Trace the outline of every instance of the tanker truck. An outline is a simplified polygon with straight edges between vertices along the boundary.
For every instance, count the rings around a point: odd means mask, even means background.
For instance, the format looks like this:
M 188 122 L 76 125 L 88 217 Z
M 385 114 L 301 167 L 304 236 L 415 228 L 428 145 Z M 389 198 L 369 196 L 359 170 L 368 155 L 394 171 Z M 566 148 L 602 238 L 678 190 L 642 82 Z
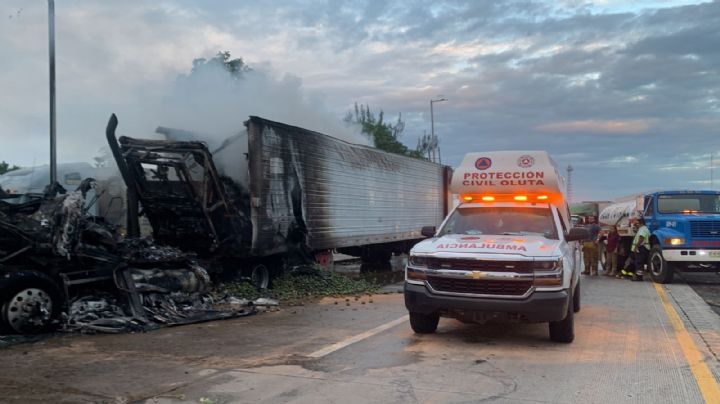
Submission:
M 621 243 L 628 252 L 635 233 L 631 223 L 633 218 L 643 217 L 651 235 L 651 249 L 647 264 L 648 273 L 655 283 L 671 283 L 676 271 L 720 271 L 720 192 L 708 190 L 703 191 L 669 190 L 640 194 L 620 199 L 601 211 L 599 217 L 600 224 L 605 227 L 617 226 L 621 239 Z
M 572 219 L 573 218 L 576 218 L 584 220 L 586 217 L 591 216 L 597 217 L 601 211 L 612 203 L 611 201 L 584 201 L 582 202 L 573 203 L 569 206 Z

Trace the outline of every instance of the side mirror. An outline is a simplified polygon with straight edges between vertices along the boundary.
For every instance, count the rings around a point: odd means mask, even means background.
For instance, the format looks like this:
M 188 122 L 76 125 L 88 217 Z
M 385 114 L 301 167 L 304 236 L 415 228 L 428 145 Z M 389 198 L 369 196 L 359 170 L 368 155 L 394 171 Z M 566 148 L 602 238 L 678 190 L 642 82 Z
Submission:
M 421 230 L 421 235 L 425 237 L 432 237 L 435 235 L 436 231 L 436 227 L 434 226 L 423 226 Z
M 572 227 L 569 231 L 565 236 L 565 241 L 571 241 L 590 240 L 590 235 L 588 229 L 580 227 Z

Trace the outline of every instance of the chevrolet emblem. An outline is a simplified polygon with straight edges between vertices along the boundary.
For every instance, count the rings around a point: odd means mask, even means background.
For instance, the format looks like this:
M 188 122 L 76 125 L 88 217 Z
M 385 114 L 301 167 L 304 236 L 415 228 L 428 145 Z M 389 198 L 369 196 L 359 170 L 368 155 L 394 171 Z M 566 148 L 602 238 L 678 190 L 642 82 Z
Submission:
M 482 272 L 478 271 L 471 271 L 473 272 L 466 273 L 466 276 L 473 279 L 477 280 L 482 278 L 486 275 Z

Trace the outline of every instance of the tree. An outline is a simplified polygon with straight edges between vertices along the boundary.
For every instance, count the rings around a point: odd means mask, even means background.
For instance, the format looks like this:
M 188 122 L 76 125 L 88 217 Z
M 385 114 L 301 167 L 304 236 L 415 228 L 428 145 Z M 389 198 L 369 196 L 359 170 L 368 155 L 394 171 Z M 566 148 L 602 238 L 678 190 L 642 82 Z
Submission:
M 229 72 L 233 78 L 240 79 L 244 73 L 252 70 L 244 61 L 242 58 L 232 58 L 230 51 L 226 51 L 222 52 L 218 52 L 215 57 L 211 58 L 212 59 L 198 58 L 193 60 L 193 66 L 190 74 L 192 75 L 201 73 L 209 69 L 220 66 Z
M 377 117 L 370 109 L 369 105 L 357 104 L 356 102 L 354 111 L 349 111 L 344 120 L 346 122 L 360 125 L 362 133 L 366 134 L 373 141 L 376 148 L 392 153 L 418 158 L 424 158 L 423 152 L 416 150 L 411 150 L 399 141 L 399 139 L 405 127 L 405 123 L 402 119 L 401 113 L 394 125 L 384 122 L 384 113 L 381 109 Z
M 11 166 L 6 162 L 3 160 L 0 164 L 0 175 L 7 173 L 7 172 L 16 170 L 20 168 L 20 167 L 15 165 Z
M 437 148 L 437 138 L 433 139 L 433 138 L 430 134 L 424 133 L 422 137 L 418 139 L 418 143 L 416 147 L 416 151 L 422 156 L 427 156 L 427 159 L 430 160 L 432 151 Z

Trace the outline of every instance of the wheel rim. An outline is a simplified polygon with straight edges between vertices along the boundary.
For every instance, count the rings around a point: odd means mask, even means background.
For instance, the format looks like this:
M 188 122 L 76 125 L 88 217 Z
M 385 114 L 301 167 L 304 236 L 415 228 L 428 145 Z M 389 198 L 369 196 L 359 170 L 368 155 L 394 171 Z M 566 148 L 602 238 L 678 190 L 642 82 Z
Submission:
M 52 315 L 52 300 L 48 294 L 44 290 L 36 288 L 28 288 L 20 291 L 11 298 L 6 304 L 3 313 L 7 323 L 12 329 L 19 333 L 25 333 L 39 330 L 46 326 Z
M 651 258 L 650 263 L 650 269 L 652 274 L 658 276 L 661 274 L 662 270 L 662 259 L 659 254 L 655 253 L 654 253 Z
M 260 264 L 254 267 L 251 274 L 251 281 L 253 285 L 256 289 L 267 289 L 269 284 L 269 271 L 265 265 Z

